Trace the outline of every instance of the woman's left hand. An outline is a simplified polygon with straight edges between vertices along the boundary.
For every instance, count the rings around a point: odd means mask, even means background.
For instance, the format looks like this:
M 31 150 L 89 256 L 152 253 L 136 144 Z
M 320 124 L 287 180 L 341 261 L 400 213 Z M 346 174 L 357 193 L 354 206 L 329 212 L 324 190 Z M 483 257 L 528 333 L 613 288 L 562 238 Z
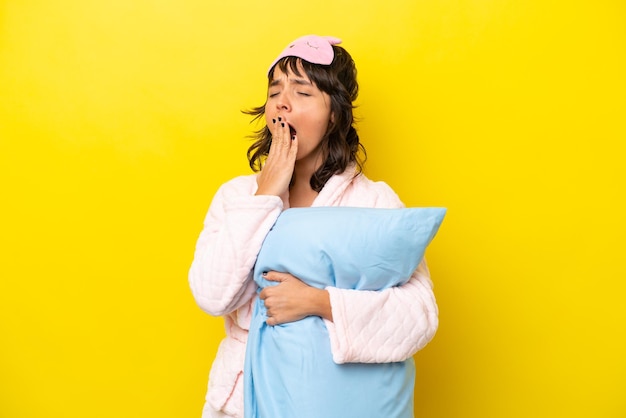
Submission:
M 332 321 L 332 314 L 329 295 L 327 291 L 309 286 L 291 274 L 271 271 L 264 274 L 264 278 L 269 281 L 278 282 L 276 286 L 267 286 L 261 291 L 259 296 L 264 302 L 268 318 L 266 323 L 272 326 L 297 321 L 311 315 L 315 315 Z

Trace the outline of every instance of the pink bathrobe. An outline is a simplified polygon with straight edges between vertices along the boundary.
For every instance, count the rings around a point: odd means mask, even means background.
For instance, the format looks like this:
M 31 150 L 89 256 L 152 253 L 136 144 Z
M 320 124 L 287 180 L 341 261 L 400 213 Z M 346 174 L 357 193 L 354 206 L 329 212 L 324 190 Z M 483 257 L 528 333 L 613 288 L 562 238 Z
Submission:
M 243 416 L 243 401 L 242 378 L 246 343 L 253 301 L 256 296 L 256 285 L 252 278 L 252 271 L 264 238 L 285 206 L 278 196 L 254 196 L 257 188 L 256 175 L 238 177 L 224 184 L 217 192 L 211 204 L 200 235 L 189 274 L 190 285 L 197 304 L 210 315 L 224 316 L 227 337 L 221 342 L 210 373 L 205 407 L 203 417 Z M 337 364 L 354 362 L 375 363 L 402 361 L 412 356 L 432 339 L 438 326 L 438 311 L 426 262 L 422 262 L 407 284 L 381 291 L 360 291 L 328 287 L 333 318 L 333 322 L 326 321 L 334 360 Z M 395 192 L 383 182 L 374 182 L 361 175 L 356 176 L 352 168 L 330 178 L 311 206 L 341 206 L 387 208 L 404 207 Z

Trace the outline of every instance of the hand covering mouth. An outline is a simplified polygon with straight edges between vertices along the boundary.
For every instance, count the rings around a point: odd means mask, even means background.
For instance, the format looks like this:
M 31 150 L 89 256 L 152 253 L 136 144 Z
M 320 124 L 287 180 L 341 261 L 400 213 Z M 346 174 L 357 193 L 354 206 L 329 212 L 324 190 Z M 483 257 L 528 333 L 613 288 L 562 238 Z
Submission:
M 293 139 L 295 137 L 297 133 L 295 128 L 290 124 L 288 124 L 289 126 L 290 133 L 290 137 Z

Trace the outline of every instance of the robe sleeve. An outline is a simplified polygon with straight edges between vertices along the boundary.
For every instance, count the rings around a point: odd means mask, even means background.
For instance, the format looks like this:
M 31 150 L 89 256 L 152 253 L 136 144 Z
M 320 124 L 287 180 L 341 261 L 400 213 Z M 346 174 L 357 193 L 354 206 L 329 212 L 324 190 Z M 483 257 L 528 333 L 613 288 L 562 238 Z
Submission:
M 340 289 L 328 287 L 333 318 L 333 322 L 325 320 L 329 333 L 333 360 L 338 364 L 355 362 L 364 363 L 381 363 L 403 361 L 409 358 L 426 345 L 434 336 L 438 327 L 438 308 L 432 289 L 432 284 L 426 262 L 424 259 L 406 284 L 381 291 L 364 291 Z
M 250 181 L 244 182 L 245 177 L 232 180 L 221 187 L 214 197 L 204 221 L 204 227 L 197 241 L 194 257 L 188 276 L 193 296 L 201 309 L 214 316 L 221 316 L 234 311 L 247 302 L 253 297 L 257 287 L 252 278 L 252 271 L 262 244 L 265 237 L 281 212 L 283 205 L 282 200 L 276 196 L 255 196 L 249 185 Z

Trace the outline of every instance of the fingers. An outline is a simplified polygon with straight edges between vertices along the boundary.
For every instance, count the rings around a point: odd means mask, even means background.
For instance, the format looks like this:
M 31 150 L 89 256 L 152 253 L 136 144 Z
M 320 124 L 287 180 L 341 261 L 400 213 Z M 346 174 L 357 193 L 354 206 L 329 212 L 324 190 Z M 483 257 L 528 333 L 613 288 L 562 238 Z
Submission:
M 266 314 L 268 318 L 266 321 L 268 325 L 278 325 L 299 320 L 309 315 L 310 287 L 294 276 L 288 273 L 271 271 L 269 272 L 264 272 L 263 276 L 266 280 L 278 283 L 275 285 L 268 285 L 261 290 L 259 297 L 264 303 Z
M 283 116 L 279 116 L 271 120 L 269 128 L 272 134 L 272 140 L 267 159 L 257 179 L 258 187 L 257 194 L 267 194 L 281 196 L 287 192 L 293 173 L 298 149 L 297 138 L 291 139 L 289 125 Z
M 279 315 L 277 311 L 275 313 L 276 307 L 272 302 L 271 294 L 268 294 L 268 290 L 272 288 L 270 287 L 263 289 L 259 295 L 259 298 L 264 302 L 266 317 L 267 315 L 266 324 L 272 326 L 277 325 L 280 323 L 278 315 Z
M 284 167 L 290 167 L 292 172 L 297 152 L 297 145 L 296 137 L 291 137 L 290 127 L 285 118 L 281 116 L 276 116 L 278 117 L 272 120 L 272 126 L 269 128 L 272 134 L 272 141 L 268 155 L 266 165 L 279 164 Z
M 276 116 L 278 117 L 272 120 L 271 126 L 268 126 L 272 134 L 272 142 L 270 147 L 270 151 L 269 155 L 275 154 L 274 155 L 282 153 L 283 150 L 288 152 L 292 145 L 292 142 L 290 136 L 290 130 L 289 125 L 285 119 L 281 116 Z
M 280 283 L 288 279 L 290 275 L 286 273 L 281 273 L 272 271 L 270 272 L 263 272 L 262 274 L 263 278 L 269 281 L 276 282 Z M 275 289 L 272 288 L 275 286 L 267 286 L 260 291 L 259 298 L 263 300 L 267 299 Z
M 290 318 L 277 312 L 275 312 L 271 309 L 266 309 L 266 314 L 267 318 L 265 322 L 266 322 L 267 325 L 272 326 L 278 325 L 290 322 L 293 322 L 295 319 Z
M 272 271 L 262 273 L 264 279 L 278 283 L 276 286 L 267 286 L 260 292 L 259 297 L 264 303 L 267 317 L 266 323 L 270 326 L 278 325 L 289 321 L 281 315 L 284 310 L 284 301 L 280 296 L 280 292 L 277 293 L 277 287 L 291 276 L 289 274 Z
M 292 276 L 287 273 L 283 273 L 271 271 L 272 272 L 263 272 L 262 275 L 266 280 L 276 282 L 282 282 Z

